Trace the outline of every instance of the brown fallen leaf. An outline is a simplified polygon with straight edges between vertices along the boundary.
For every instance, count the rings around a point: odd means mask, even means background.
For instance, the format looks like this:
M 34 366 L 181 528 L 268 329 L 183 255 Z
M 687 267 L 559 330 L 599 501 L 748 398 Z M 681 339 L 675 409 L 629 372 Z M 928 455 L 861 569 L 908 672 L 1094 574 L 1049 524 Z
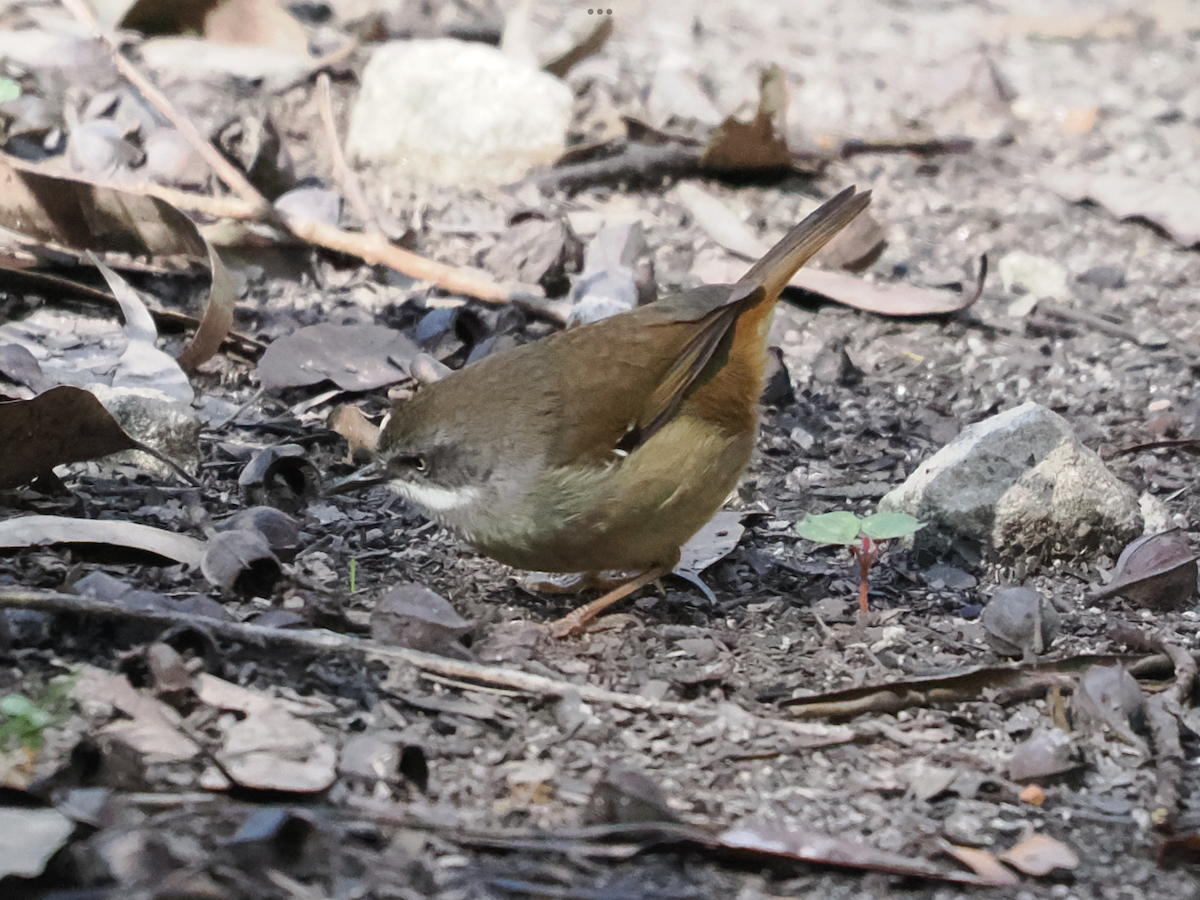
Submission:
M 48 473 L 57 465 L 96 459 L 117 452 L 139 448 L 140 444 L 126 434 L 94 395 L 82 389 L 70 386 L 58 386 L 29 400 L 0 403 L 0 445 L 6 449 L 0 456 L 0 490 L 16 487 Z
M 989 884 L 1001 886 L 1018 884 L 1018 878 L 998 860 L 995 855 L 985 849 L 958 845 L 941 841 L 940 846 L 945 853 L 969 868 L 977 874 L 987 879 Z
M 1164 229 L 1183 247 L 1192 247 L 1200 242 L 1200 190 L 1177 179 L 1154 179 L 1114 174 L 1104 174 L 1050 167 L 1041 172 L 1042 182 L 1066 199 L 1076 203 L 1089 198 L 1104 207 L 1119 219 L 1144 218 Z
M 328 379 L 344 390 L 366 391 L 397 382 L 407 377 L 409 361 L 420 351 L 416 344 L 401 332 L 378 325 L 338 325 L 326 323 L 302 328 L 268 346 L 259 363 L 258 376 L 263 386 L 270 389 L 311 385 Z
M 952 870 L 931 861 L 912 856 L 888 852 L 848 838 L 831 836 L 808 830 L 775 823 L 754 823 L 735 826 L 716 837 L 716 844 L 724 849 L 754 853 L 768 857 L 781 857 L 813 863 L 969 884 L 992 885 L 1010 883 L 994 880 L 989 875 Z
M 970 307 L 980 297 L 987 270 L 986 257 L 981 263 L 979 282 L 975 290 L 959 293 L 900 284 L 870 282 L 843 273 L 804 267 L 793 276 L 790 285 L 824 296 L 837 303 L 868 312 L 895 317 L 943 315 Z M 757 260 L 768 248 L 725 203 L 693 184 L 682 182 L 676 188 L 676 196 L 704 231 L 724 248 L 748 260 Z M 871 228 L 869 222 L 863 233 L 848 239 L 841 252 L 840 264 L 852 268 L 860 267 L 882 244 L 878 241 L 867 248 L 878 225 Z M 709 283 L 732 284 L 745 272 L 745 266 L 732 260 L 711 259 L 697 268 L 697 273 Z M 843 236 L 839 234 L 828 246 L 832 246 Z
M 753 121 L 743 122 L 732 116 L 725 119 L 713 132 L 700 160 L 701 167 L 710 171 L 733 172 L 757 171 L 790 168 L 792 160 L 785 138 L 788 91 L 783 70 L 775 64 L 762 71 L 760 78 L 759 106 Z
M 346 439 L 348 446 L 348 457 L 351 462 L 356 458 L 365 459 L 370 458 L 375 452 L 381 430 L 365 416 L 359 408 L 345 404 L 339 404 L 330 413 L 327 422 L 329 428 Z
M 180 257 L 192 264 L 206 261 L 212 277 L 210 295 L 198 330 L 179 356 L 180 366 L 194 369 L 216 353 L 233 323 L 233 311 L 237 294 L 235 281 L 218 254 L 186 215 L 161 198 L 132 190 L 92 183 L 78 176 L 43 171 L 41 167 L 0 153 L 0 225 L 38 245 L 48 245 L 70 251 L 117 252 L 137 257 Z
M 1109 666 L 1098 665 L 1088 668 L 1083 674 L 1071 699 L 1072 722 L 1076 731 L 1102 734 L 1106 731 L 1113 733 L 1124 742 L 1144 749 L 1144 744 L 1135 732 L 1144 724 L 1146 713 L 1146 695 L 1137 681 L 1121 664 Z
M 1112 580 L 1104 587 L 1092 592 L 1091 598 L 1100 599 L 1119 594 L 1130 598 L 1145 608 L 1157 610 L 1179 610 L 1189 605 L 1197 589 L 1197 554 L 1190 548 L 1179 527 L 1168 531 L 1137 538 L 1122 551 L 1116 565 Z
M 230 710 L 240 713 L 241 717 L 220 717 L 220 727 L 224 734 L 223 745 L 214 754 L 222 769 L 236 784 L 247 788 L 308 793 L 325 790 L 336 780 L 337 751 L 316 726 L 297 715 L 295 704 L 246 689 L 206 674 L 196 680 L 197 694 L 202 701 L 219 710 Z
M 722 247 L 748 260 L 758 260 L 769 247 L 754 234 L 738 215 L 721 200 L 699 187 L 689 182 L 680 182 L 675 191 L 677 198 L 692 215 L 700 227 Z M 720 278 L 720 282 L 736 282 L 736 276 L 732 278 Z
M 868 312 L 895 317 L 927 316 L 949 314 L 969 307 L 977 300 L 980 292 L 974 291 L 954 292 L 893 283 L 874 283 L 842 273 L 807 268 L 803 268 L 789 281 L 790 285 L 819 294 L 841 304 Z
M 445 599 L 424 585 L 406 582 L 393 587 L 380 598 L 371 615 L 371 637 L 378 642 L 456 658 L 468 658 L 469 655 L 457 640 L 475 626 L 473 622 L 463 619 Z
M 20 547 L 43 546 L 62 543 L 92 543 L 123 547 L 149 552 L 189 566 L 199 566 L 205 552 L 205 542 L 191 537 L 135 523 L 110 520 L 84 519 L 45 515 L 16 517 L 0 522 L 0 547 Z
M 1038 877 L 1047 875 L 1056 870 L 1072 871 L 1081 864 L 1078 855 L 1064 843 L 1046 835 L 1033 835 L 1000 855 L 1000 859 L 1025 874 Z
M 260 47 L 271 47 L 302 55 L 308 55 L 308 38 L 302 26 L 277 0 L 222 0 L 205 15 L 203 34 L 208 40 L 230 44 L 245 44 Z
M 814 262 L 827 269 L 836 270 L 843 269 L 855 272 L 864 271 L 878 259 L 886 245 L 884 229 L 867 209 L 861 213 L 831 239 L 814 257 Z

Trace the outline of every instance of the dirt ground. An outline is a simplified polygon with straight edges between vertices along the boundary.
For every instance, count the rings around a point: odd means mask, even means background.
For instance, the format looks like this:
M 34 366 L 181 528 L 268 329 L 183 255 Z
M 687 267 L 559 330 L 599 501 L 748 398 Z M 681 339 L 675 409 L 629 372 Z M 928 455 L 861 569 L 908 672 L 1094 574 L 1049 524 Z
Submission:
M 984 253 L 992 267 L 978 302 L 955 315 L 903 319 L 869 315 L 796 290 L 779 305 L 773 330 L 795 397 L 765 408 L 755 460 L 731 504 L 747 528 L 737 548 L 703 575 L 717 602 L 678 578 L 641 592 L 585 635 L 555 642 L 531 626 L 568 612 L 579 599 L 526 590 L 516 576 L 379 488 L 312 499 L 299 512 L 302 552 L 289 570 L 303 581 L 265 599 L 221 599 L 236 621 L 283 609 L 305 624 L 361 635 L 382 591 L 404 580 L 428 586 L 472 624 L 463 657 L 573 685 L 643 696 L 663 706 L 641 711 L 588 698 L 470 683 L 360 656 L 121 619 L 13 612 L 0 668 L 0 694 L 26 692 L 83 663 L 122 673 L 144 688 L 146 644 L 163 639 L 204 671 L 263 695 L 311 700 L 306 718 L 343 759 L 336 784 L 313 794 L 236 788 L 208 793 L 195 776 L 156 770 L 130 786 L 106 768 L 81 776 L 80 747 L 98 722 L 83 710 L 52 729 L 41 767 L 55 789 L 108 788 L 106 812 L 39 880 L 4 883 L 5 896 L 584 898 L 1097 898 L 1200 897 L 1193 846 L 1200 829 L 1194 713 L 1185 708 L 1178 805 L 1168 834 L 1151 821 L 1165 769 L 1151 742 L 1075 731 L 1075 766 L 1041 780 L 1043 803 L 1025 802 L 1007 767 L 1017 745 L 1063 718 L 1061 688 L 1011 692 L 985 674 L 968 693 L 918 694 L 917 680 L 1005 662 L 985 640 L 978 613 L 997 587 L 1029 580 L 1062 610 L 1061 634 L 1044 657 L 1070 673 L 1073 659 L 1147 656 L 1164 642 L 1194 654 L 1200 625 L 1195 611 L 1147 612 L 1120 598 L 1086 598 L 1115 560 L 1053 558 L 1013 565 L 966 541 L 944 552 L 890 548 L 873 575 L 870 621 L 856 619 L 857 576 L 844 552 L 800 541 L 790 527 L 808 512 L 867 511 L 964 427 L 1031 399 L 1058 412 L 1135 492 L 1155 496 L 1194 546 L 1200 514 L 1193 446 L 1139 446 L 1199 435 L 1200 255 L 1147 218 L 1122 219 L 1100 204 L 1073 202 L 1054 188 L 1060 169 L 1132 176 L 1200 191 L 1200 14 L 1191 2 L 993 2 L 612 3 L 614 36 L 600 53 L 570 72 L 581 130 L 598 130 L 596 108 L 645 117 L 656 66 L 678 53 L 721 114 L 754 108 L 761 66 L 780 64 L 791 87 L 787 137 L 793 149 L 968 137 L 962 152 L 844 152 L 817 175 L 767 184 L 700 183 L 768 241 L 844 185 L 868 189 L 887 242 L 866 280 L 971 292 Z M 242 506 L 230 446 L 301 442 L 324 477 L 346 474 L 344 442 L 320 425 L 331 404 L 295 412 L 317 388 L 268 392 L 232 425 L 202 434 L 202 492 L 120 467 L 72 466 L 66 494 L 3 493 L 0 517 L 36 513 L 125 519 L 186 530 L 189 503 L 218 518 Z M 960 872 L 942 853 L 947 842 L 1001 853 L 1036 833 L 1073 848 L 1079 863 L 1005 887 L 980 887 L 862 867 L 811 864 L 675 840 L 599 839 L 588 823 L 615 821 L 603 798 L 634 798 L 644 787 L 648 778 L 679 822 L 718 832 L 750 821 L 764 834 L 820 834 Z M 417 318 L 416 293 L 344 258 L 311 257 L 315 278 L 289 279 L 261 266 L 239 300 L 237 328 L 267 341 L 314 322 L 373 322 L 408 328 Z M 536 196 L 547 218 L 592 212 L 642 221 L 660 292 L 699 283 L 705 271 L 741 266 L 688 214 L 670 183 Z M 0 562 L 8 586 L 54 590 L 99 570 L 172 597 L 221 596 L 197 572 L 57 546 L 13 552 Z M 464 206 L 506 216 L 530 197 L 435 189 L 393 193 L 391 214 L 420 226 L 415 248 L 452 264 L 477 264 L 492 238 L 450 229 Z M 327 177 L 311 83 L 259 101 L 286 115 L 300 173 Z M 808 718 L 787 700 L 890 682 L 913 687 L 901 709 Z M 1064 295 L 1035 305 L 997 274 L 999 261 L 1020 250 L 1062 264 L 1068 276 Z M 256 388 L 252 367 L 232 359 L 193 379 L 199 394 L 242 404 Z M 534 2 L 530 20 L 536 47 L 567 44 L 582 10 Z M 481 322 L 517 341 L 541 335 L 551 326 L 471 302 Z M 407 747 L 372 778 L 346 761 L 352 740 L 372 762 Z M 353 399 L 374 415 L 388 406 L 382 390 Z M 335 83 L 335 108 L 342 120 L 355 83 Z M 1150 694 L 1170 683 L 1161 672 L 1142 679 Z

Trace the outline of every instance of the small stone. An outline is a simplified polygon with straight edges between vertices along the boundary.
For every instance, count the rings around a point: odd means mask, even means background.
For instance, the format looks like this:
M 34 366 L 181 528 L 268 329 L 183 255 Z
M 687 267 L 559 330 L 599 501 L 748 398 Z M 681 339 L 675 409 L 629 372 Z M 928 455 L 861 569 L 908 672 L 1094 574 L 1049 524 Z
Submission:
M 1077 282 L 1089 284 L 1101 289 L 1121 288 L 1126 284 L 1125 271 L 1122 267 L 1101 265 L 1092 267 L 1077 277 Z
M 1110 473 L 1099 456 L 1081 443 L 1063 418 L 1032 401 L 970 426 L 918 468 L 900 487 L 888 493 L 880 503 L 880 510 L 907 512 L 949 534 L 987 542 L 1005 558 L 1014 559 L 1050 551 L 1061 556 L 1121 547 L 1142 531 L 1136 494 Z
M 1016 286 L 1022 288 L 1035 299 L 1050 298 L 1063 300 L 1070 297 L 1070 292 L 1067 282 L 1067 272 L 1064 266 L 1054 260 L 1021 251 L 1014 251 L 1001 259 L 998 268 L 1005 290 L 1011 293 Z

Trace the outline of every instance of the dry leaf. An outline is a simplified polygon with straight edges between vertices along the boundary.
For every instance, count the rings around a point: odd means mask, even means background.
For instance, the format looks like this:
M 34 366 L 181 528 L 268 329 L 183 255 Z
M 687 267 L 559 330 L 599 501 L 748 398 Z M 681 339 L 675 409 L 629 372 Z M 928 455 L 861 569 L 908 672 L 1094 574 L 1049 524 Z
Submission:
M 189 403 L 194 399 L 194 392 L 186 376 L 175 359 L 155 347 L 157 331 L 152 317 L 136 291 L 119 275 L 99 260 L 91 251 L 87 251 L 88 260 L 99 269 L 120 305 L 125 322 L 124 331 L 130 342 L 121 356 L 112 379 L 112 387 L 149 388 L 160 391 L 180 402 Z
M 839 232 L 814 255 L 813 261 L 827 269 L 843 269 L 856 272 L 866 270 L 880 257 L 886 243 L 884 230 L 868 209 L 864 210 Z
M 20 547 L 43 546 L 61 543 L 92 543 L 123 547 L 149 552 L 189 566 L 198 566 L 204 554 L 205 543 L 194 538 L 135 523 L 109 520 L 85 519 L 44 515 L 33 515 L 13 518 L 0 522 L 0 547 Z
M 681 549 L 679 562 L 674 570 L 675 574 L 696 575 L 726 556 L 736 547 L 746 529 L 740 523 L 741 514 L 735 511 L 718 511 L 713 518 L 685 543 Z
M 406 582 L 393 587 L 380 599 L 371 615 L 371 637 L 382 644 L 406 647 L 420 651 L 461 658 L 469 656 L 457 640 L 473 628 L 473 623 L 462 618 L 444 598 L 424 585 Z
M 0 844 L 0 880 L 8 881 L 10 875 L 20 879 L 28 879 L 41 875 L 50 859 L 67 841 L 75 830 L 76 823 L 55 809 L 27 809 L 12 806 L 0 808 L 0 833 L 6 837 Z
M 60 385 L 30 400 L 0 403 L 0 445 L 6 449 L 0 456 L 0 489 L 14 488 L 52 471 L 55 466 L 99 458 L 113 453 L 137 448 L 139 444 L 127 435 L 92 393 L 75 387 Z
M 1000 859 L 1027 875 L 1036 876 L 1045 876 L 1057 869 L 1071 871 L 1078 867 L 1080 863 L 1078 855 L 1064 843 L 1046 835 L 1034 835 L 1022 841 L 1001 855 Z
M 1189 605 L 1197 589 L 1197 555 L 1193 552 L 1179 527 L 1165 532 L 1139 537 L 1123 549 L 1117 562 L 1112 580 L 1104 587 L 1093 592 L 1091 598 L 1100 599 L 1118 594 L 1128 597 L 1144 607 L 1157 610 L 1179 610 Z
M 958 845 L 946 842 L 942 846 L 943 851 L 979 875 L 987 879 L 989 884 L 1000 886 L 1014 885 L 1018 883 L 1017 877 L 1002 865 L 995 855 L 985 849 Z
M 202 701 L 220 710 L 232 710 L 242 714 L 242 718 L 223 717 L 219 720 L 225 732 L 223 747 L 214 754 L 223 771 L 240 786 L 255 789 L 310 793 L 326 790 L 336 779 L 337 752 L 317 727 L 296 716 L 296 705 L 236 686 L 210 675 L 202 675 L 196 681 L 197 694 Z
M 1121 664 L 1110 666 L 1094 665 L 1085 671 L 1071 699 L 1071 710 L 1074 727 L 1078 730 L 1089 729 L 1096 733 L 1102 733 L 1106 727 L 1130 745 L 1143 746 L 1141 741 L 1134 733 L 1145 721 L 1145 694 L 1138 682 Z
M 798 271 L 789 282 L 792 286 L 819 294 L 841 304 L 868 312 L 894 317 L 927 316 L 948 314 L 967 308 L 978 299 L 978 291 L 953 292 L 948 290 L 938 290 L 903 284 L 875 283 L 841 273 L 806 268 Z
M 304 56 L 308 56 L 308 38 L 301 24 L 284 9 L 278 0 L 222 0 L 205 15 L 204 34 L 207 39 L 220 43 L 249 45 L 282 50 Z
M 792 160 L 785 140 L 788 91 L 784 74 L 778 66 L 772 65 L 761 72 L 759 105 L 755 118 L 749 122 L 742 122 L 732 116 L 725 119 L 712 134 L 701 158 L 701 166 L 706 169 L 725 172 L 782 169 L 790 167 Z
M 678 199 L 693 216 L 700 227 L 719 244 L 732 252 L 750 260 L 756 260 L 765 254 L 768 248 L 725 203 L 690 182 L 682 182 L 675 188 Z
M 1178 179 L 1155 179 L 1113 174 L 1100 174 L 1056 168 L 1047 168 L 1042 171 L 1042 181 L 1061 196 L 1074 202 L 1090 199 L 1106 208 L 1121 220 L 1134 217 L 1147 219 L 1167 231 L 1182 247 L 1191 247 L 1200 242 L 1200 189 Z
M 328 379 L 344 390 L 368 391 L 397 382 L 408 376 L 408 364 L 419 351 L 416 344 L 402 333 L 382 326 L 319 324 L 302 328 L 270 345 L 259 362 L 258 375 L 263 386 L 270 389 L 311 385 Z
M 180 354 L 180 364 L 187 369 L 197 367 L 215 353 L 232 325 L 236 288 L 232 277 L 215 250 L 185 214 L 159 198 L 129 190 L 92 183 L 80 177 L 48 173 L 27 162 L 0 153 L 0 225 L 35 242 L 75 251 L 118 252 L 137 257 L 181 257 L 193 263 L 206 261 L 213 279 L 209 301 L 196 334 Z
M 963 883 L 992 885 L 997 883 L 986 876 L 948 869 L 932 862 L 914 856 L 888 852 L 851 839 L 830 836 L 805 829 L 772 822 L 738 825 L 717 836 L 718 845 L 729 850 L 754 852 L 767 857 L 783 857 L 813 863 Z
M 340 404 L 331 411 L 327 421 L 328 427 L 346 440 L 348 445 L 348 455 L 351 462 L 356 458 L 369 458 L 374 455 L 379 440 L 380 428 L 369 420 L 359 408 L 344 404 Z

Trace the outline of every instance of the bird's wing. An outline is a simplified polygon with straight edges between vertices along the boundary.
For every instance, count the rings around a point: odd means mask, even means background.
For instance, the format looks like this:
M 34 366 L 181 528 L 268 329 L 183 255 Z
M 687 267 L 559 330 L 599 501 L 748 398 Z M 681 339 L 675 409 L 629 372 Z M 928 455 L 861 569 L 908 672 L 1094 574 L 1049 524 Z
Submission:
M 794 227 L 756 263 L 747 272 L 729 291 L 723 303 L 713 309 L 711 297 L 704 291 L 683 293 L 677 307 L 690 300 L 701 316 L 691 321 L 700 323 L 647 401 L 636 423 L 643 442 L 674 416 L 687 392 L 705 370 L 743 312 L 762 303 L 769 309 L 795 273 L 833 237 L 866 208 L 870 201 L 870 192 L 857 193 L 851 186 L 828 201 Z M 675 322 L 686 319 L 686 309 L 676 309 Z

